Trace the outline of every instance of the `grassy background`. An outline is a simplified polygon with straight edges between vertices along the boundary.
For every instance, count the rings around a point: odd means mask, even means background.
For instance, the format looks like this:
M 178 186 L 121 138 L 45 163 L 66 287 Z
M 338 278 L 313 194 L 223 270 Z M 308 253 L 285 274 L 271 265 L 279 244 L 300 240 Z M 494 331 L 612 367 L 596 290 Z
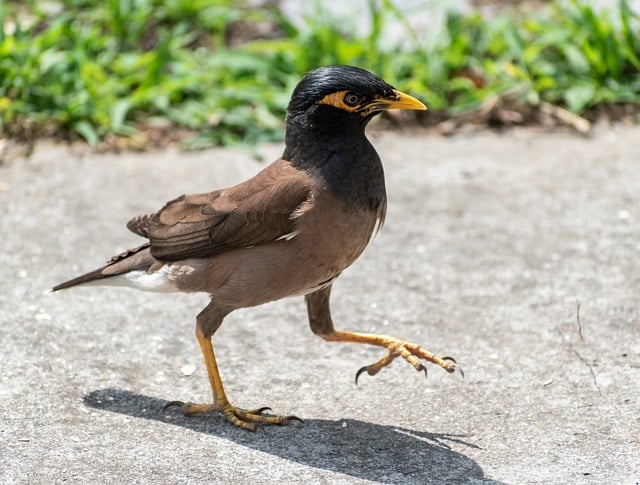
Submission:
M 542 9 L 509 10 L 487 18 L 477 13 L 447 12 L 440 34 L 427 40 L 413 30 L 405 17 L 390 0 L 368 0 L 368 28 L 361 34 L 317 4 L 313 15 L 295 22 L 276 7 L 251 10 L 229 0 L 4 0 L 0 0 L 0 134 L 26 140 L 45 135 L 83 139 L 93 145 L 118 138 L 145 145 L 152 133 L 180 138 L 191 148 L 275 140 L 282 136 L 282 121 L 289 94 L 304 71 L 326 64 L 355 64 L 378 73 L 390 83 L 423 99 L 430 109 L 419 121 L 427 124 L 468 117 L 494 123 L 525 123 L 541 113 L 584 114 L 599 108 L 625 105 L 635 111 L 640 104 L 640 17 L 622 0 L 605 10 L 596 10 L 585 0 L 554 1 Z M 392 24 L 405 32 L 402 45 L 389 43 L 386 33 Z

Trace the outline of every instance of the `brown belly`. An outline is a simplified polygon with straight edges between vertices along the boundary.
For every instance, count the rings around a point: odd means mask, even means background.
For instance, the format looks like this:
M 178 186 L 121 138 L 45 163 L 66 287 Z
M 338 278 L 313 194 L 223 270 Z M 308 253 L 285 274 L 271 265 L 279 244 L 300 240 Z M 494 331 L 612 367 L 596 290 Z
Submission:
M 181 270 L 183 277 L 176 280 L 176 284 L 184 291 L 207 291 L 216 303 L 231 308 L 250 307 L 289 296 L 306 294 L 330 282 L 357 259 L 368 243 L 376 224 L 377 214 L 369 210 L 355 211 L 346 211 L 334 201 L 329 201 L 333 206 L 322 200 L 317 200 L 310 209 L 301 211 L 298 220 L 298 229 L 290 239 L 283 239 L 259 246 L 232 250 L 207 259 L 185 261 L 178 264 L 194 269 L 190 271 Z

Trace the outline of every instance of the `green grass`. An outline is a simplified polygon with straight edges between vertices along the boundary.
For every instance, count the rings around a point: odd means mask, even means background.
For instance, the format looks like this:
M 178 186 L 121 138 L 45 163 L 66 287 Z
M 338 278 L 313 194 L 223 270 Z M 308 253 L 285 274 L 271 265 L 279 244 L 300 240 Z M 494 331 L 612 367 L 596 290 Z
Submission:
M 512 11 L 487 19 L 478 14 L 447 13 L 441 34 L 427 40 L 416 34 L 390 0 L 368 1 L 369 29 L 359 36 L 346 34 L 355 30 L 320 7 L 300 26 L 276 9 L 254 12 L 228 0 L 98 0 L 0 1 L 0 133 L 25 138 L 48 134 L 73 138 L 80 136 L 93 145 L 108 136 L 132 136 L 156 122 L 189 131 L 193 135 L 187 143 L 192 147 L 279 140 L 289 93 L 304 72 L 325 64 L 354 64 L 374 71 L 399 88 L 422 98 L 430 108 L 426 122 L 478 111 L 488 99 L 503 99 L 515 110 L 530 111 L 547 102 L 579 114 L 597 107 L 626 103 L 640 106 L 640 17 L 622 0 L 612 9 L 598 12 L 585 1 L 558 1 L 542 12 Z M 253 31 L 258 24 L 280 33 L 275 39 L 248 40 L 232 48 L 227 40 L 233 28 L 244 25 Z M 406 34 L 402 46 L 388 44 L 385 33 L 391 24 L 400 24 Z

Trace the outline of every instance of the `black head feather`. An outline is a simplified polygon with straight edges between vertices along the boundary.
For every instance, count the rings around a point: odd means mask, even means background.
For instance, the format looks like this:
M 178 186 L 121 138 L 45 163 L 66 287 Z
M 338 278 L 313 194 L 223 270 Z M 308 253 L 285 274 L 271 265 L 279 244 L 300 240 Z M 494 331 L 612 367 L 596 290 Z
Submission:
M 393 95 L 394 88 L 379 77 L 368 71 L 354 66 L 336 65 L 321 67 L 306 74 L 294 90 L 287 110 L 289 115 L 294 117 L 302 114 L 327 95 L 339 91 L 351 91 L 368 98 L 379 96 L 388 97 Z
M 378 155 L 365 136 L 365 127 L 369 120 L 381 111 L 374 110 L 368 113 L 342 108 L 340 103 L 321 103 L 325 98 L 335 93 L 346 91 L 356 94 L 366 100 L 380 98 L 394 99 L 398 96 L 393 87 L 377 76 L 363 69 L 351 66 L 328 66 L 316 69 L 305 75 L 294 90 L 287 111 L 287 125 L 283 158 L 302 170 L 312 170 L 316 178 L 335 196 L 348 201 L 349 206 L 374 210 L 377 214 L 383 214 L 386 200 L 383 169 Z

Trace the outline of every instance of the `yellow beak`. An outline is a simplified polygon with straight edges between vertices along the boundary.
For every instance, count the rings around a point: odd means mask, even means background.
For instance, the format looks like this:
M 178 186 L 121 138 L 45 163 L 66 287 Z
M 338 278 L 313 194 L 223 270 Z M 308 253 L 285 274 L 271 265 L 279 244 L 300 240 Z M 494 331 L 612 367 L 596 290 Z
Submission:
M 395 100 L 390 100 L 386 101 L 385 109 L 417 110 L 426 110 L 427 108 L 422 102 L 415 98 L 405 93 L 395 90 L 394 92 L 397 97 Z
M 394 91 L 394 98 L 377 98 L 356 110 L 364 115 L 385 110 L 395 109 L 408 110 L 426 110 L 427 108 L 421 101 L 405 93 L 395 90 Z

